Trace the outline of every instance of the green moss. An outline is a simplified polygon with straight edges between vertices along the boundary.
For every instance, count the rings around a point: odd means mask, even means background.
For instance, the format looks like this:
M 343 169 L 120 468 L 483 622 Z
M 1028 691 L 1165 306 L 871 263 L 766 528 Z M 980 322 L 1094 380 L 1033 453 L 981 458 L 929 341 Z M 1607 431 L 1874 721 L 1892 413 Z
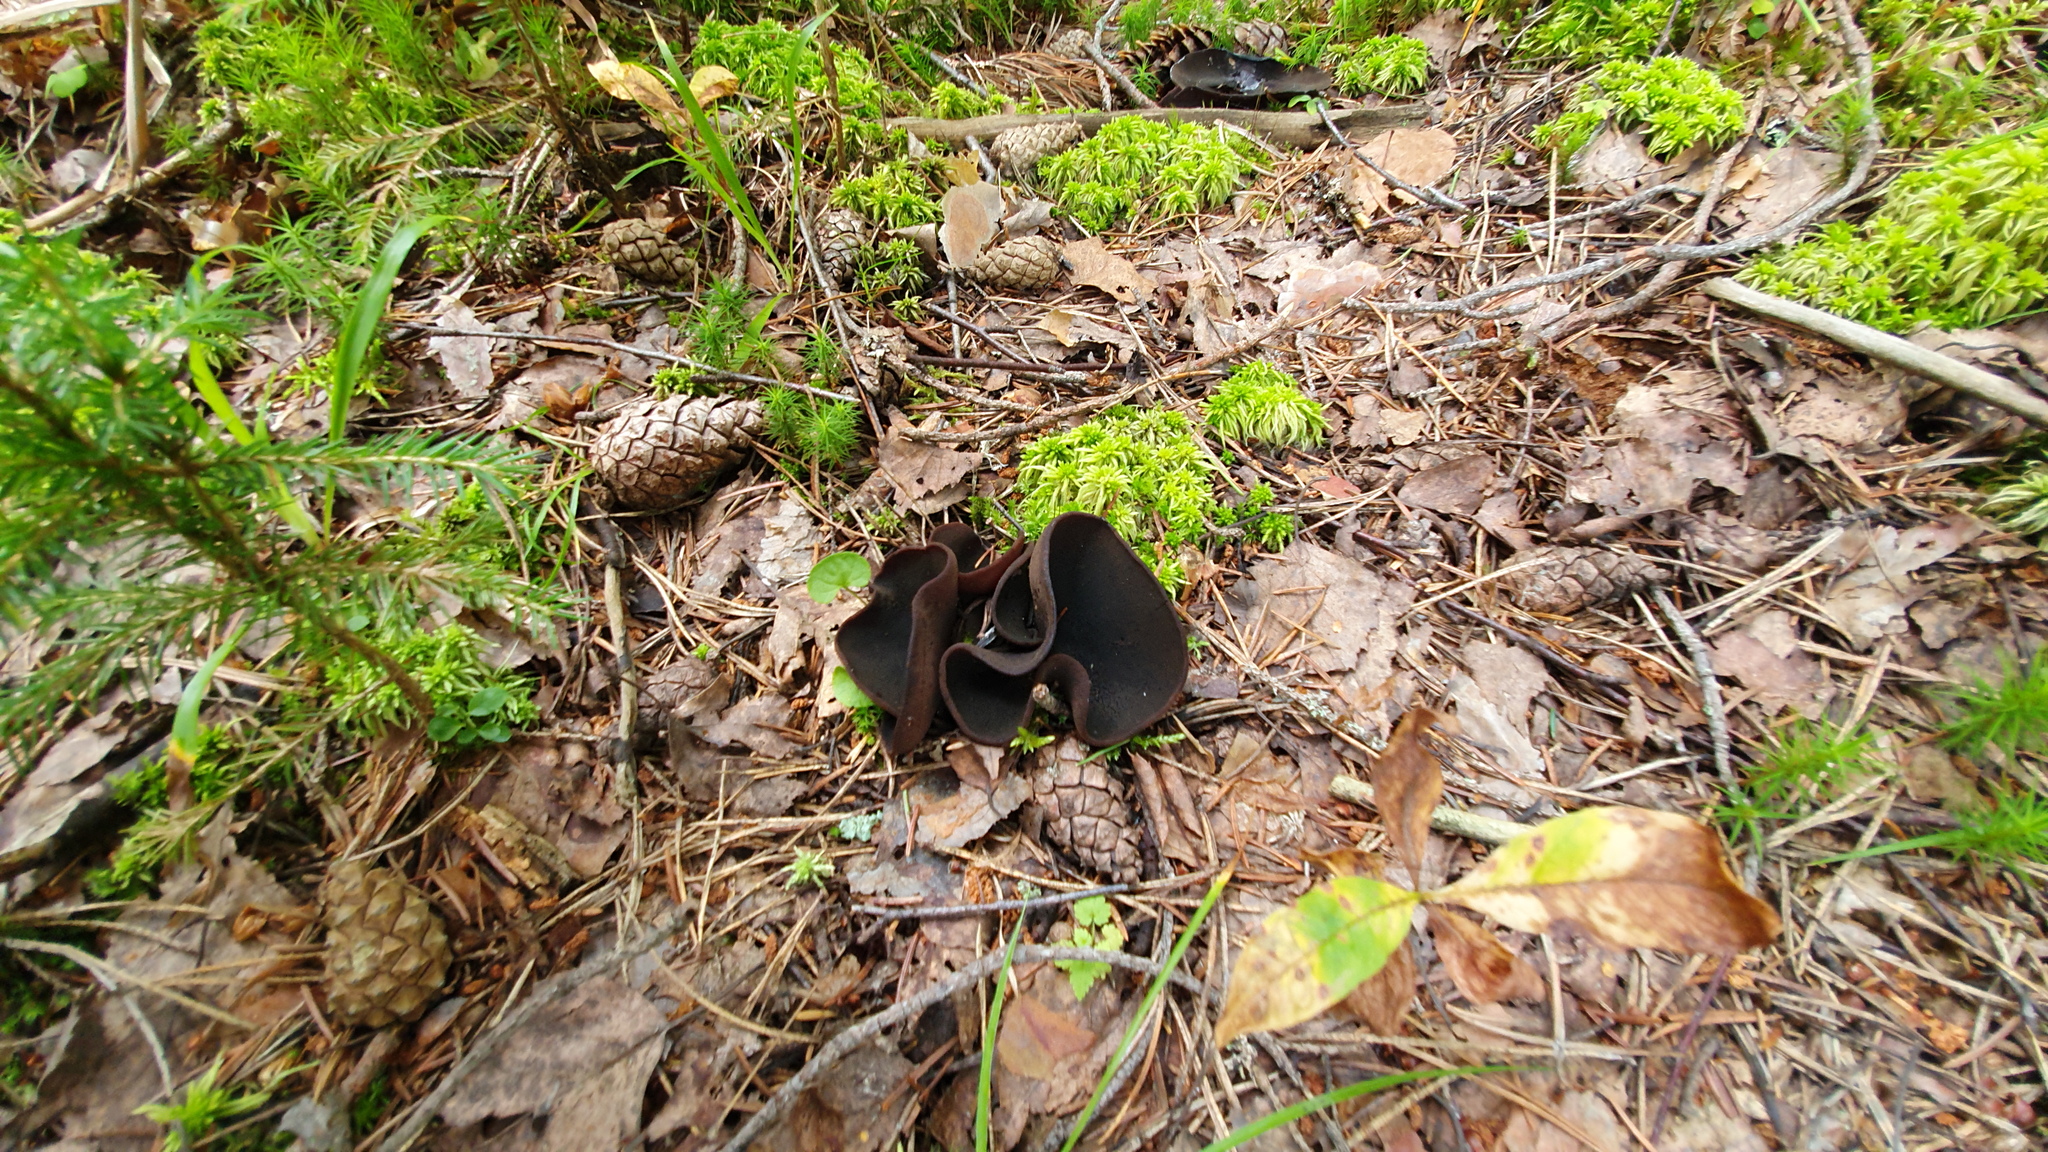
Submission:
M 816 39 L 764 17 L 752 24 L 737 24 L 714 18 L 706 21 L 699 27 L 690 57 L 693 67 L 720 66 L 733 72 L 743 93 L 768 100 L 785 101 L 793 94 L 825 94 L 829 87 Z M 849 123 L 878 121 L 885 113 L 888 89 L 859 54 L 842 51 L 833 54 L 839 105 Z
M 1968 756 L 1983 757 L 1995 750 L 2008 757 L 2024 752 L 2048 752 L 2048 658 L 2035 657 L 2024 669 L 2009 666 L 1996 684 L 1980 679 L 1974 685 L 1953 690 L 1948 696 L 1954 718 L 1945 728 L 1942 736 L 1947 745 Z
M 412 675 L 436 705 L 435 717 L 420 717 L 382 668 L 345 649 L 323 669 L 323 680 L 339 726 L 350 735 L 375 736 L 392 727 L 424 722 L 443 716 L 462 717 L 489 740 L 498 725 L 507 731 L 538 718 L 531 679 L 490 665 L 484 661 L 484 640 L 472 630 L 459 624 L 447 624 L 431 632 L 408 628 L 371 638 Z
M 1565 57 L 1578 64 L 1649 57 L 1671 14 L 1671 0 L 1558 0 L 1547 9 L 1540 23 L 1524 37 L 1518 54 L 1525 57 Z M 1688 29 L 1696 5 L 1689 0 L 1680 9 L 1675 29 Z
M 1334 62 L 1334 76 L 1339 86 L 1354 96 L 1376 93 L 1388 95 L 1401 95 L 1418 91 L 1426 85 L 1430 70 L 1428 46 L 1418 39 L 1403 34 L 1372 38 L 1355 45 L 1336 46 L 1325 57 L 1326 64 Z
M 924 102 L 925 115 L 943 119 L 965 119 L 1001 113 L 1006 103 L 1000 95 L 979 95 L 957 86 L 950 81 L 944 81 L 933 88 Z
M 1204 406 L 1206 424 L 1222 436 L 1237 441 L 1306 447 L 1322 444 L 1328 432 L 1328 422 L 1319 404 L 1302 391 L 1298 380 L 1269 362 L 1257 361 L 1245 363 L 1214 388 Z
M 1252 145 L 1220 128 L 1152 121 L 1131 117 L 1112 121 L 1086 142 L 1040 161 L 1039 173 L 1063 209 L 1090 231 L 1103 231 L 1148 206 L 1169 218 L 1219 206 L 1238 190 L 1253 171 Z
M 843 181 L 832 192 L 830 200 L 833 205 L 853 210 L 868 220 L 885 228 L 900 228 L 939 221 L 944 216 L 930 181 L 907 160 L 897 159 L 878 164 L 868 174 Z
M 2042 85 L 2040 67 L 2021 46 L 2028 31 L 2048 22 L 2048 4 L 2038 0 L 1987 0 L 1968 4 L 1945 0 L 1875 0 L 1859 13 L 1872 45 L 1878 81 L 1878 111 L 1889 140 L 1899 148 L 1959 137 L 1992 120 L 2032 122 L 2048 109 L 2048 86 Z
M 801 460 L 826 465 L 842 464 L 858 445 L 859 409 L 853 404 L 825 399 L 791 389 L 769 388 L 763 397 L 768 434 L 778 447 Z
M 1565 113 L 1535 129 L 1532 141 L 1569 159 L 1610 123 L 1620 130 L 1643 129 L 1649 154 L 1666 159 L 1700 142 L 1712 147 L 1736 138 L 1745 124 L 1742 98 L 1701 67 L 1681 57 L 1666 56 L 1644 63 L 1617 61 L 1604 66 L 1573 93 Z
M 1747 775 L 1748 796 L 1760 804 L 1782 806 L 1831 800 L 1846 786 L 1876 770 L 1871 750 L 1874 735 L 1866 731 L 1842 734 L 1826 724 L 1800 723 L 1775 734 Z
M 1738 275 L 1744 283 L 1894 332 L 1925 322 L 1944 328 L 1986 327 L 2041 307 L 2048 294 L 2048 126 L 1947 151 L 1928 167 L 1901 176 L 1890 188 L 1878 213 L 1865 223 L 1832 222 L 1813 237 L 1756 261 Z

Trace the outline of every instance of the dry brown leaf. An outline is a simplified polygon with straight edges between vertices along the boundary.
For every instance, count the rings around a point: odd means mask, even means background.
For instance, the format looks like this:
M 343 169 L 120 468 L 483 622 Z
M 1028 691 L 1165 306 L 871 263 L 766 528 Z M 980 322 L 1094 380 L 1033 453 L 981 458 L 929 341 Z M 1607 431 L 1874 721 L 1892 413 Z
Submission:
M 1003 215 L 1003 196 L 999 186 L 978 182 L 954 187 L 947 191 L 942 201 L 944 217 L 940 230 L 940 239 L 947 263 L 955 268 L 965 268 L 977 259 L 996 234 Z
M 1547 993 L 1543 980 L 1530 965 L 1512 952 L 1481 925 L 1455 913 L 1431 907 L 1426 910 L 1437 952 L 1454 984 L 1468 1000 L 1482 1005 L 1506 999 L 1542 1000 Z
M 1457 149 L 1456 140 L 1445 130 L 1396 128 L 1381 133 L 1360 146 L 1360 150 L 1392 175 L 1411 185 L 1427 188 L 1449 172 L 1455 164 Z M 1392 190 L 1380 174 L 1353 158 L 1352 195 L 1379 215 L 1390 209 L 1393 196 L 1411 200 L 1407 194 Z
M 1560 921 L 1572 923 L 1606 945 L 1616 948 L 1660 948 L 1672 951 L 1728 953 L 1764 945 L 1776 937 L 1780 922 L 1775 910 L 1742 888 L 1730 869 L 1718 835 L 1708 827 L 1678 814 L 1633 808 L 1603 807 L 1584 809 L 1541 824 L 1499 848 L 1466 877 L 1437 894 L 1441 899 L 1477 910 L 1521 931 L 1544 932 Z
M 910 789 L 910 807 L 917 820 L 915 843 L 943 848 L 961 848 L 984 835 L 995 824 L 1015 811 L 1031 794 L 1031 783 L 1024 773 L 1010 773 L 988 788 L 960 781 L 953 771 L 929 772 Z
M 660 76 L 642 65 L 611 60 L 591 61 L 587 66 L 589 73 L 612 97 L 637 103 L 651 115 L 662 131 L 672 137 L 686 137 L 692 134 L 689 119 Z
M 966 478 L 975 470 L 975 455 L 942 446 L 909 440 L 904 435 L 911 425 L 900 413 L 890 412 L 890 426 L 878 446 L 878 462 L 881 471 L 892 487 L 895 503 L 905 511 L 929 515 L 967 498 L 972 486 Z
M 1405 1031 L 1405 1019 L 1408 1008 L 1417 993 L 1418 973 L 1410 944 L 1404 940 L 1389 957 L 1384 967 L 1351 991 L 1344 999 L 1343 1006 L 1363 1021 L 1375 1034 L 1397 1036 Z
M 1492 455 L 1483 452 L 1431 466 L 1415 473 L 1404 482 L 1398 493 L 1402 503 L 1442 513 L 1469 516 L 1476 512 L 1496 480 L 1497 470 Z
M 1423 741 L 1428 728 L 1446 719 L 1430 709 L 1418 707 L 1406 712 L 1372 767 L 1371 781 L 1389 840 L 1413 881 L 1419 877 L 1432 814 L 1443 793 L 1441 766 Z
M 1109 251 L 1099 237 L 1088 237 L 1064 245 L 1063 255 L 1072 268 L 1072 279 L 1075 284 L 1096 287 L 1122 303 L 1135 304 L 1150 297 L 1159 285 L 1155 279 L 1139 271 L 1130 260 Z

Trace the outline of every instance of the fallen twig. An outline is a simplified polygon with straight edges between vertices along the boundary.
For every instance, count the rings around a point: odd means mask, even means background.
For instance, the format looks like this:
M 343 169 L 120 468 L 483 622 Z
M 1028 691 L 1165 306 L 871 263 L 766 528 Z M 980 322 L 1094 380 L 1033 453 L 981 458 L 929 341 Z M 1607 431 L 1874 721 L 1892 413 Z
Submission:
M 1440 805 L 1431 812 L 1431 827 L 1438 831 L 1493 845 L 1503 844 L 1529 830 L 1527 826 Z M 1332 797 L 1346 802 L 1377 807 L 1371 785 L 1355 777 L 1340 775 L 1331 779 L 1330 792 Z
M 1726 783 L 1735 783 L 1730 760 L 1730 742 L 1724 702 L 1709 652 L 1699 634 L 1685 618 L 1662 587 L 1652 586 L 1652 596 L 1690 656 L 1701 688 L 1702 706 L 1707 718 L 1717 775 Z
M 135 177 L 122 187 L 104 190 L 87 190 L 23 222 L 22 230 L 31 233 L 55 228 L 84 215 L 76 227 L 87 227 L 98 222 L 114 204 L 150 191 L 197 158 L 219 147 L 240 128 L 239 114 L 232 102 L 227 102 L 223 116 L 187 148 L 182 149 Z
M 1846 318 L 1777 297 L 1724 277 L 1710 280 L 1700 286 L 1703 293 L 1760 314 L 1822 335 L 1845 347 L 1952 388 L 2016 414 L 2037 425 L 2048 427 L 2048 401 L 2010 380 Z
M 667 352 L 594 337 L 432 327 L 404 328 L 393 338 L 407 340 L 435 336 L 461 336 L 602 348 L 632 356 L 685 366 L 706 381 L 742 383 L 786 388 L 823 398 L 849 403 L 856 402 L 854 397 L 794 381 L 788 381 L 717 369 L 691 358 Z
M 1280 144 L 1310 149 L 1328 138 L 1319 115 L 1303 112 L 1272 112 L 1230 108 L 1151 108 L 1108 112 L 1020 114 L 988 116 L 959 120 L 916 117 L 893 118 L 884 122 L 887 128 L 905 130 L 922 139 L 961 143 L 970 135 L 985 138 L 1010 128 L 1042 124 L 1075 123 L 1092 133 L 1117 118 L 1132 116 L 1197 124 L 1230 123 Z M 1347 131 L 1360 132 L 1421 123 L 1425 107 L 1416 103 L 1370 108 L 1347 109 L 1332 114 L 1336 122 Z

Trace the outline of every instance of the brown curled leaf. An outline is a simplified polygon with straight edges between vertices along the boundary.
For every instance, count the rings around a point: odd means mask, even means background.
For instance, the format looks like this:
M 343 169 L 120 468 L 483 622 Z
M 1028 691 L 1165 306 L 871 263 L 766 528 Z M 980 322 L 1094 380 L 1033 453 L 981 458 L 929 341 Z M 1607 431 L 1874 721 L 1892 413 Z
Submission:
M 1461 915 L 1430 906 L 1427 912 L 1434 944 L 1454 984 L 1468 1001 L 1478 1004 L 1489 1004 L 1504 1000 L 1542 1000 L 1546 994 L 1544 983 L 1533 967 L 1507 948 L 1483 926 Z
M 1372 768 L 1371 779 L 1387 835 L 1401 861 L 1408 867 L 1411 883 L 1420 883 L 1421 863 L 1430 828 L 1431 815 L 1442 796 L 1443 782 L 1439 763 L 1423 741 L 1428 728 L 1445 718 L 1428 708 L 1412 708 L 1402 718 Z

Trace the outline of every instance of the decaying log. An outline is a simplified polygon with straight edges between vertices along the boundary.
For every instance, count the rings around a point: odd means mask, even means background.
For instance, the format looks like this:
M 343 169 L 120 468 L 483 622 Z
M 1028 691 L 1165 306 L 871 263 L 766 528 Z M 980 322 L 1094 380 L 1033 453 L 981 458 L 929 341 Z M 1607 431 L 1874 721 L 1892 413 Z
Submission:
M 955 120 L 915 117 L 892 118 L 884 122 L 889 129 L 904 129 L 922 139 L 958 143 L 970 136 L 985 139 L 1010 128 L 1042 124 L 1073 122 L 1092 134 L 1115 118 L 1131 116 L 1206 124 L 1226 121 L 1278 144 L 1300 148 L 1314 147 L 1331 139 L 1320 117 L 1314 112 L 1277 112 L 1230 108 L 1161 108 L 1102 112 L 997 115 Z M 1392 127 L 1420 124 L 1426 109 L 1424 105 L 1411 103 L 1373 108 L 1357 108 L 1331 112 L 1331 117 L 1350 138 Z

